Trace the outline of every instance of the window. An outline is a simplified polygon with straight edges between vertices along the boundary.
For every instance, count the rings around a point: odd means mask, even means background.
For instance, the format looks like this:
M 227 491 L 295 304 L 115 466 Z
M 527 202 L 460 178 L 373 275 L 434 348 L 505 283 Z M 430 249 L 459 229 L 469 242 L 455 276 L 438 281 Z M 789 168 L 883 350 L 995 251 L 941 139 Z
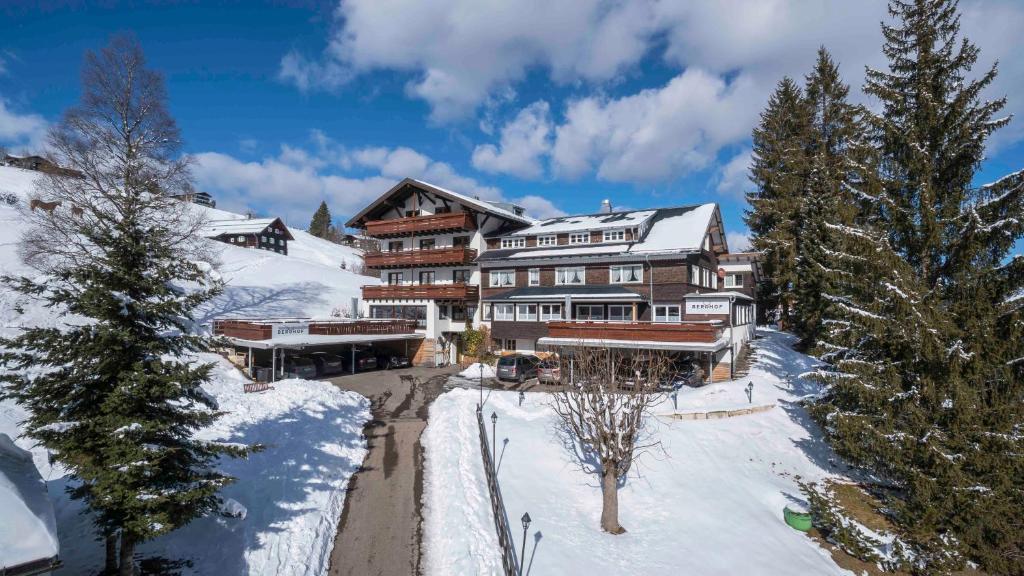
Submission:
M 236 240 L 238 242 L 244 242 L 245 240 L 244 236 L 238 236 Z
M 268 242 L 268 239 L 266 235 L 259 237 L 261 238 L 261 242 L 266 243 Z
M 435 215 L 436 214 L 444 214 L 451 213 L 452 211 L 450 206 L 436 206 L 434 210 Z
M 533 321 L 537 320 L 537 304 L 517 304 L 517 320 L 522 321 Z
M 704 250 L 710 250 L 711 244 L 710 234 L 705 237 L 704 242 Z
M 580 233 L 573 233 L 569 235 L 569 244 L 575 244 L 590 243 L 590 236 L 589 232 L 582 232 Z
M 568 268 L 556 268 L 556 284 L 561 285 L 581 285 L 585 284 L 585 267 L 570 267 Z
M 376 319 L 405 319 L 416 320 L 418 328 L 425 328 L 427 321 L 427 307 L 420 305 L 372 305 L 370 308 L 370 317 Z
M 490 287 L 508 287 L 515 286 L 515 270 L 493 270 L 489 273 L 490 283 Z
M 431 238 L 427 238 L 425 239 L 421 239 L 419 243 L 419 248 L 422 250 L 432 249 L 435 248 L 436 243 L 435 239 Z
M 521 248 L 526 246 L 526 237 L 514 237 L 510 238 L 501 238 L 501 248 L 505 249 L 510 248 Z
M 420 210 L 408 210 L 404 213 L 406 217 L 416 217 L 420 215 Z
M 528 286 L 540 286 L 540 269 L 536 268 L 532 268 L 528 270 Z
M 700 286 L 700 267 L 691 265 L 689 271 L 690 269 L 690 281 L 689 283 L 696 286 Z
M 496 321 L 514 321 L 514 304 L 493 304 L 493 319 Z
M 470 236 L 454 236 L 452 240 L 452 245 L 455 247 L 470 247 Z
M 422 285 L 430 285 L 434 284 L 435 280 L 435 271 L 421 271 L 419 274 L 419 283 Z
M 643 281 L 643 264 L 631 264 L 629 265 L 624 265 L 610 266 L 610 282 L 615 284 L 628 283 L 638 283 Z
M 488 320 L 488 321 L 492 319 L 492 305 L 486 302 L 483 306 L 482 320 Z
M 438 318 L 444 320 L 449 318 L 449 306 L 446 304 L 438 304 Z
M 576 308 L 576 319 L 581 320 L 602 320 L 604 317 L 603 305 L 578 305 Z
M 388 250 L 391 252 L 399 252 L 403 251 L 404 247 L 404 241 L 392 241 L 388 243 Z
M 470 283 L 471 270 L 460 269 L 458 270 L 453 270 L 452 277 L 453 283 Z
M 608 305 L 608 319 L 611 321 L 633 321 L 633 307 L 630 305 Z
M 403 280 L 404 280 L 402 272 L 392 272 L 388 274 L 388 285 L 398 285 L 402 284 Z
M 680 322 L 681 318 L 681 309 L 680 305 L 656 305 L 654 308 L 654 322 Z
M 542 304 L 540 307 L 540 319 L 543 321 L 560 320 L 562 317 L 562 304 Z
M 452 316 L 452 320 L 457 321 L 466 321 L 466 308 L 464 304 L 452 304 L 451 309 Z
M 278 243 L 280 246 L 284 246 L 285 244 L 285 240 L 283 239 L 278 239 Z
M 514 339 L 508 338 L 503 340 L 503 350 L 514 351 L 516 350 L 516 340 Z
M 553 246 L 557 245 L 557 236 L 553 235 L 546 236 L 537 236 L 537 246 Z
M 625 238 L 625 230 L 607 230 L 603 232 L 603 242 L 623 241 Z

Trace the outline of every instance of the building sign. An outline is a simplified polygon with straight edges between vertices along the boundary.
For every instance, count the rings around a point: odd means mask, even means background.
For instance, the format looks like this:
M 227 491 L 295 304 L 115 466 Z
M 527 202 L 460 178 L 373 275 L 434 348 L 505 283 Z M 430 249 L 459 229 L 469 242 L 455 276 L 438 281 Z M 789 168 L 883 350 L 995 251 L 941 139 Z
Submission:
M 729 300 L 718 298 L 686 298 L 686 314 L 705 315 L 727 315 L 729 312 Z
M 285 336 L 300 335 L 307 335 L 309 332 L 309 325 L 305 323 L 282 323 L 273 325 L 273 337 L 276 338 Z

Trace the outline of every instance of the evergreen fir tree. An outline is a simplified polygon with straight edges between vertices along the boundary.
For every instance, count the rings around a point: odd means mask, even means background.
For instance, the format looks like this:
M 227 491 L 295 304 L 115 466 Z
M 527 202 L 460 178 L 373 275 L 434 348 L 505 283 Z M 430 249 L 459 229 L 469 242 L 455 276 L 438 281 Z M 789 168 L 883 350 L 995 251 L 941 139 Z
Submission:
M 762 253 L 765 282 L 761 288 L 764 305 L 767 310 L 779 310 L 779 323 L 784 327 L 792 325 L 795 300 L 797 257 L 800 251 L 801 205 L 804 184 L 808 171 L 808 160 L 806 150 L 810 119 L 809 111 L 800 89 L 789 77 L 781 81 L 772 95 L 757 127 L 753 132 L 753 160 L 750 176 L 757 189 L 745 195 L 751 208 L 744 214 L 744 220 L 750 231 L 752 248 Z
M 312 218 L 308 230 L 310 234 L 321 238 L 328 239 L 331 237 L 333 228 L 331 215 L 328 207 L 325 201 L 322 201 Z
M 1005 100 L 982 102 L 978 94 L 996 77 L 994 67 L 972 82 L 966 79 L 979 54 L 977 48 L 960 38 L 956 1 L 944 0 L 892 1 L 889 6 L 897 25 L 883 27 L 890 71 L 869 70 L 866 89 L 883 103 L 883 112 L 871 122 L 879 154 L 879 180 L 862 189 L 863 209 L 854 226 L 834 228 L 846 238 L 843 250 L 833 256 L 834 279 L 822 348 L 837 371 L 821 375 L 831 386 L 813 410 L 837 452 L 870 470 L 890 488 L 887 504 L 909 550 L 908 566 L 921 573 L 949 572 L 972 560 L 989 573 L 1024 573 L 1024 548 L 1019 525 L 1024 509 L 1020 478 L 1024 476 L 1024 346 L 1020 292 L 1024 289 L 1024 259 L 1007 256 L 1024 232 L 1024 179 L 1019 172 L 985 187 L 972 186 L 989 135 L 1008 120 L 995 118 Z
M 3 278 L 7 288 L 23 293 L 60 315 L 61 325 L 33 327 L 0 342 L 0 362 L 5 368 L 3 393 L 29 410 L 24 433 L 39 442 L 77 479 L 70 496 L 84 500 L 93 512 L 98 531 L 108 539 L 108 570 L 117 567 L 122 575 L 132 574 L 135 544 L 173 530 L 218 508 L 218 490 L 232 480 L 212 468 L 218 456 L 244 456 L 247 448 L 197 440 L 193 433 L 218 419 L 215 403 L 200 387 L 210 378 L 211 365 L 196 363 L 194 353 L 206 348 L 206 340 L 192 331 L 191 316 L 196 307 L 218 293 L 219 285 L 210 279 L 208 267 L 195 260 L 204 253 L 195 233 L 200 224 L 189 205 L 150 191 L 176 192 L 188 180 L 187 160 L 180 155 L 179 131 L 167 112 L 162 77 L 144 67 L 142 50 L 132 38 L 116 37 L 102 51 L 85 55 L 82 101 L 51 130 L 49 140 L 62 165 L 80 172 L 80 177 L 48 176 L 39 186 L 38 195 L 63 203 L 56 211 L 25 214 L 33 224 L 21 243 L 22 258 L 41 273 L 39 277 Z M 119 560 L 114 558 L 113 536 L 120 534 Z M 80 217 L 70 207 L 82 208 Z

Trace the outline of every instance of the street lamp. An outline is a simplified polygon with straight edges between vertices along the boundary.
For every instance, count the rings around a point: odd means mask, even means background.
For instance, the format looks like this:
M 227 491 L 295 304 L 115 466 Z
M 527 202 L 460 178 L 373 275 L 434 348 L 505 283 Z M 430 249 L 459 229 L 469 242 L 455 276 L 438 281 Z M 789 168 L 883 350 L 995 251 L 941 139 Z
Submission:
M 531 521 L 531 519 L 527 511 L 521 518 L 523 529 L 523 538 L 521 552 L 521 557 L 519 574 L 522 576 L 523 574 L 525 559 L 526 541 L 527 531 Z
M 498 418 L 496 412 L 492 412 L 491 420 L 492 420 L 492 465 L 494 468 L 496 474 L 497 471 L 496 443 L 496 422 Z
M 752 396 L 753 384 L 751 380 L 746 387 L 746 392 L 748 396 L 748 403 L 752 403 Z

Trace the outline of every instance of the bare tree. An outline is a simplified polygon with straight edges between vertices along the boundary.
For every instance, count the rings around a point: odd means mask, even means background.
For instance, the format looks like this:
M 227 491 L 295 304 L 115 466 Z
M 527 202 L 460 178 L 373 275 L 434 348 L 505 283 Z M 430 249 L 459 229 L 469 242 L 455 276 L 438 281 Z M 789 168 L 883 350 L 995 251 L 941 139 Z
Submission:
M 554 394 L 554 407 L 584 469 L 600 476 L 603 496 L 601 526 L 604 531 L 614 534 L 626 532 L 618 520 L 618 488 L 643 450 L 657 443 L 645 441 L 644 428 L 645 418 L 651 407 L 660 401 L 659 383 L 671 375 L 671 360 L 667 354 L 661 351 L 576 347 L 563 349 L 559 360 L 562 377 L 568 381 L 564 389 Z

